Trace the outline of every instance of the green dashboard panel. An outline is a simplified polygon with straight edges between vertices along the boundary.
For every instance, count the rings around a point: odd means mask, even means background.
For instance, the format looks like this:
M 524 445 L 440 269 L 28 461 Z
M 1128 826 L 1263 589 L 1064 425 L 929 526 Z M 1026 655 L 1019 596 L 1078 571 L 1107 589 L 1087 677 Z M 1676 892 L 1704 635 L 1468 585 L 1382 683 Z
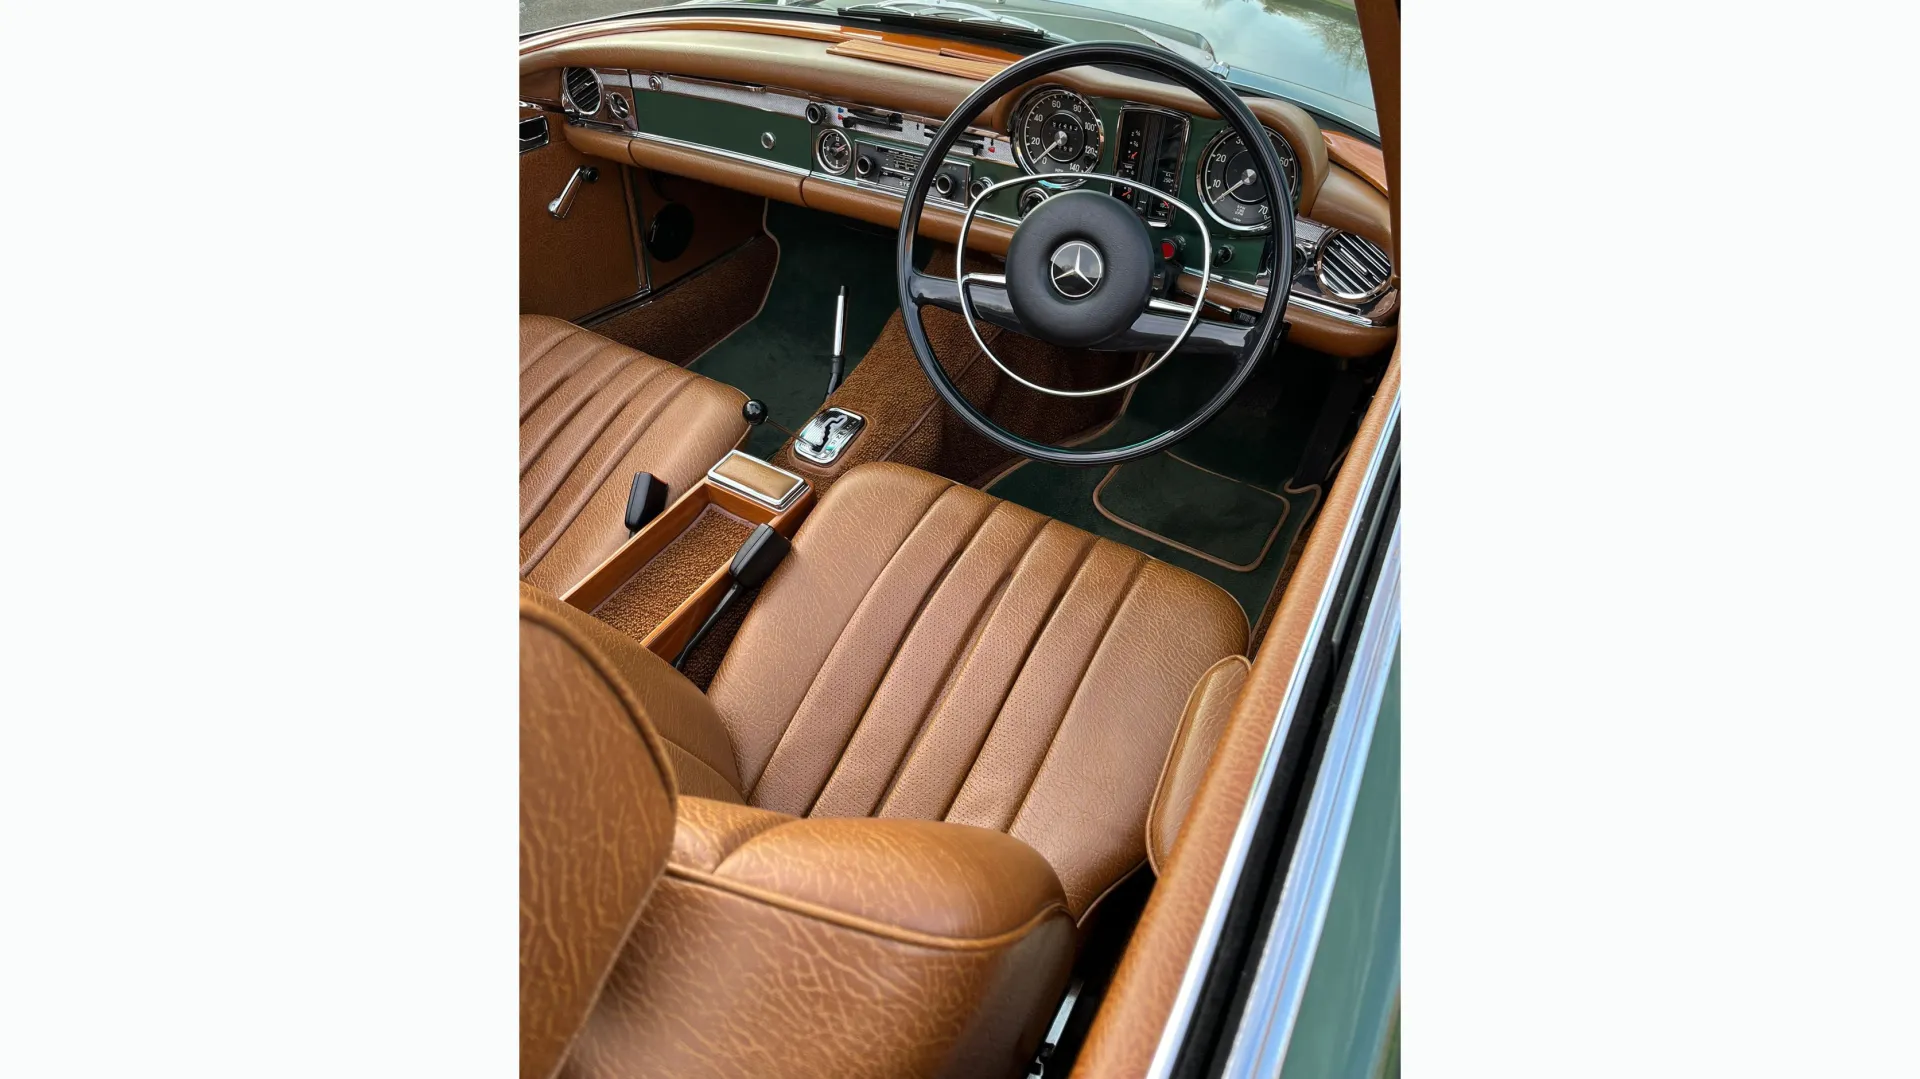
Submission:
M 805 171 L 822 179 L 854 184 L 854 176 L 836 176 L 822 168 L 815 159 L 815 140 L 825 128 L 797 115 L 736 102 L 682 94 L 656 93 L 637 95 L 635 126 L 641 132 Z M 1233 281 L 1251 284 L 1267 259 L 1271 236 L 1237 233 L 1209 220 L 1208 226 L 1215 254 L 1213 272 Z M 1225 125 L 1217 119 L 1189 117 L 1186 146 L 1179 171 L 1179 199 L 1197 208 L 1201 205 L 1197 167 L 1202 150 Z M 1180 245 L 1182 262 L 1196 271 L 1201 263 L 1201 232 L 1189 216 L 1176 210 L 1165 225 L 1153 225 L 1153 236 L 1174 239 Z M 1098 172 L 1116 173 L 1123 101 L 1091 98 L 1104 130 L 1105 142 L 1099 157 Z M 949 161 L 969 168 L 972 179 L 986 178 L 996 183 L 1025 175 L 1024 170 L 1013 164 L 954 156 Z M 1027 187 L 1015 186 L 991 194 L 981 210 L 1008 221 L 1019 219 L 1018 200 Z M 847 131 L 858 143 L 876 144 L 917 153 L 922 147 L 860 127 Z M 1229 255 L 1223 262 L 1216 254 L 1224 249 Z
M 667 94 L 642 95 L 635 120 L 638 131 L 797 168 L 812 169 L 812 133 L 806 119 L 726 101 Z M 765 137 L 771 136 L 773 145 L 768 149 Z

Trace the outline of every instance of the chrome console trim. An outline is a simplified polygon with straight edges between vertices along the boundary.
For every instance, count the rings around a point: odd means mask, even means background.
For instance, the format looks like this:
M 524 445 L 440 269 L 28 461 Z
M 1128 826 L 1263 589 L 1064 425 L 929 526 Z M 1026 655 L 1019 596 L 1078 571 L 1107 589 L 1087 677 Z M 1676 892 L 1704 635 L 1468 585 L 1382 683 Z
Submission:
M 1306 678 L 1314 660 L 1312 645 L 1330 626 L 1342 568 L 1349 562 L 1360 531 L 1362 512 L 1379 481 L 1400 415 L 1402 399 L 1397 391 L 1342 530 L 1331 571 L 1315 602 L 1313 615 L 1263 752 L 1254 783 L 1240 817 L 1176 995 L 1147 1073 L 1150 1079 L 1168 1079 L 1191 1023 L 1201 984 L 1216 954 L 1228 906 L 1244 872 L 1258 819 L 1276 781 L 1281 752 L 1303 699 Z
M 708 481 L 776 511 L 784 511 L 809 487 L 804 478 L 792 472 L 774 465 L 765 460 L 736 449 L 730 451 L 705 474 Z M 730 459 L 737 456 L 743 457 L 753 462 L 757 466 L 766 468 L 791 480 L 792 484 L 778 500 L 735 481 L 721 474 L 720 469 Z

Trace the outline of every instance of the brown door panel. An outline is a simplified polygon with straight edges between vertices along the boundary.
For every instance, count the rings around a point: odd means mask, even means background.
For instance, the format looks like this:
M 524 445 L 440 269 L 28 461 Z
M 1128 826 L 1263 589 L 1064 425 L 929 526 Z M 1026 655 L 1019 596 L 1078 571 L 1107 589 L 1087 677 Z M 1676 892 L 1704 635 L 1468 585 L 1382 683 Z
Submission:
M 562 120 L 548 113 L 551 130 L 547 146 L 520 154 L 521 203 L 520 212 L 520 312 L 575 319 L 638 293 L 641 284 L 625 185 L 628 169 L 610 161 L 585 155 L 569 144 L 558 129 Z M 549 213 L 548 204 L 558 197 L 576 168 L 586 166 L 599 170 L 596 182 L 580 184 L 567 218 L 558 220 Z M 523 109 L 523 117 L 537 114 Z
M 766 202 L 764 197 L 685 177 L 636 168 L 633 174 L 635 197 L 643 224 L 641 235 L 651 287 L 656 291 L 747 242 L 762 231 Z

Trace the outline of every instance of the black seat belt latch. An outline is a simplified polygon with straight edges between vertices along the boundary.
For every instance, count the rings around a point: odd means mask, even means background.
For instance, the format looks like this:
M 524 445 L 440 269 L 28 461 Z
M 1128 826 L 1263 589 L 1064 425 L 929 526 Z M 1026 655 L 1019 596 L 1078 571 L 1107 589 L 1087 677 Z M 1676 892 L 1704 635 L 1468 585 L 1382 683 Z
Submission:
M 649 472 L 639 472 L 634 475 L 626 505 L 624 523 L 630 534 L 636 533 L 659 514 L 666 504 L 668 485 Z

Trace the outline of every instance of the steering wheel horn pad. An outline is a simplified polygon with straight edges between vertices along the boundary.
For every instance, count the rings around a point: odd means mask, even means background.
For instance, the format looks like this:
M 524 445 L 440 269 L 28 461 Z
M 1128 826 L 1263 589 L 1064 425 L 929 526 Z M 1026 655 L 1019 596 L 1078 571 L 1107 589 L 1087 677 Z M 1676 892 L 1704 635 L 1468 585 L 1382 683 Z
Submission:
M 1104 194 L 1083 190 L 1064 193 L 1045 200 L 1018 224 L 1005 256 L 1009 299 L 1019 319 L 1040 339 L 1062 347 L 1087 347 L 1113 337 L 1129 327 L 1149 298 L 1154 260 L 1153 244 L 1146 225 L 1128 204 Z

